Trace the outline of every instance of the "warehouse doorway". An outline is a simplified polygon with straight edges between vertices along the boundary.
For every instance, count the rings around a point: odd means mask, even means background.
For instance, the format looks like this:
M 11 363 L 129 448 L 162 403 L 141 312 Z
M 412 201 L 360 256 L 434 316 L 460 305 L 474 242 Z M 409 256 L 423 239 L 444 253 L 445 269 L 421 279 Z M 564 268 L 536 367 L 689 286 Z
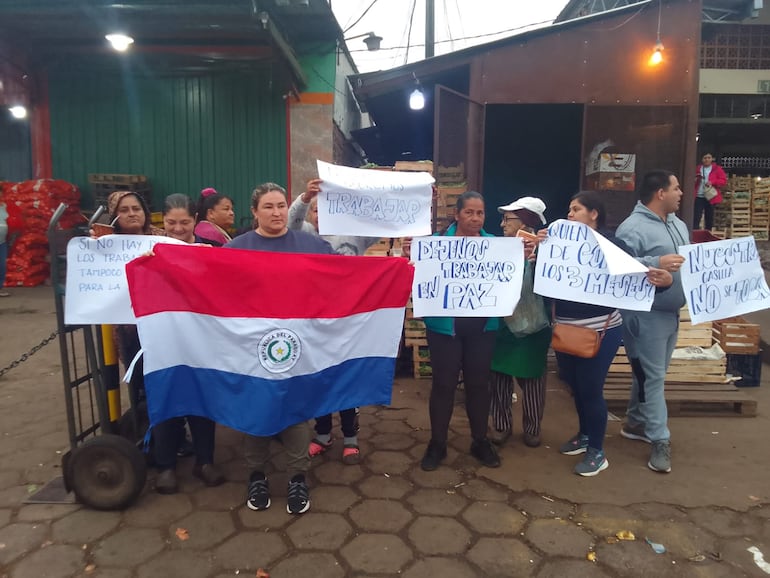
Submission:
M 579 190 L 584 107 L 578 104 L 489 104 L 485 106 L 483 187 L 487 208 L 486 230 L 495 234 L 501 234 L 500 221 L 495 208 L 522 196 L 537 196 L 547 204 L 546 215 L 549 221 L 566 216 L 570 197 Z

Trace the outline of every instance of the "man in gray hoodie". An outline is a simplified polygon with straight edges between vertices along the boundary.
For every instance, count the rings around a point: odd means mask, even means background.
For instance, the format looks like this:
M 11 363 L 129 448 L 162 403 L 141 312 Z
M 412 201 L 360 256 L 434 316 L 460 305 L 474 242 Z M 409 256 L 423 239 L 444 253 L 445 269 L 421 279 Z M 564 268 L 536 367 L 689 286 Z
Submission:
M 673 284 L 665 291 L 656 292 L 651 312 L 622 311 L 625 348 L 632 367 L 632 386 L 626 421 L 621 430 L 621 436 L 650 443 L 652 447 L 648 467 L 655 471 L 667 473 L 671 471 L 670 432 L 667 425 L 667 408 L 664 393 L 665 377 L 677 339 L 679 320 L 679 312 L 685 301 L 680 272 L 684 258 L 677 254 L 678 248 L 689 243 L 689 234 L 685 223 L 674 214 L 679 208 L 682 194 L 677 177 L 668 171 L 657 170 L 644 175 L 639 188 L 639 200 L 631 214 L 617 229 L 616 237 L 625 242 L 634 256 L 645 265 L 662 269 L 671 273 Z

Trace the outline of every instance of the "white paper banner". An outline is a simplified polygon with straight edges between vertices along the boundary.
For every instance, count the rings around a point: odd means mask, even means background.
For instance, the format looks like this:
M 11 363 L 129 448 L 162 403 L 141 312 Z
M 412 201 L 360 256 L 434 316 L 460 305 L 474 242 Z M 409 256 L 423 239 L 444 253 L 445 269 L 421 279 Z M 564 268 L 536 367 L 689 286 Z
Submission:
M 107 324 L 135 324 L 135 318 L 131 307 L 125 270 L 126 263 L 150 251 L 155 244 L 162 243 L 187 244 L 166 236 L 132 235 L 120 235 L 103 236 L 97 239 L 86 237 L 77 237 L 70 240 L 67 247 L 67 261 L 65 307 L 65 324 L 72 325 Z
M 747 237 L 681 246 L 678 253 L 686 259 L 681 270 L 682 284 L 693 324 L 718 320 L 763 309 L 770 308 L 770 293 L 760 261 L 754 237 Z
M 647 268 L 600 234 L 584 224 L 565 220 L 557 220 L 548 226 L 548 238 L 539 243 L 534 287 L 535 292 L 544 296 L 564 300 L 629 310 L 650 311 L 656 290 L 646 278 Z
M 387 171 L 350 168 L 317 161 L 319 177 L 323 180 L 318 198 L 318 215 L 319 235 L 342 235 L 376 237 L 400 237 L 426 235 L 431 234 L 432 186 L 434 180 L 428 173 Z
M 415 267 L 412 296 L 415 317 L 433 316 L 438 317 L 495 317 L 511 315 L 520 297 L 523 278 L 524 257 L 522 240 L 518 238 L 460 237 L 433 236 L 412 239 L 411 257 Z

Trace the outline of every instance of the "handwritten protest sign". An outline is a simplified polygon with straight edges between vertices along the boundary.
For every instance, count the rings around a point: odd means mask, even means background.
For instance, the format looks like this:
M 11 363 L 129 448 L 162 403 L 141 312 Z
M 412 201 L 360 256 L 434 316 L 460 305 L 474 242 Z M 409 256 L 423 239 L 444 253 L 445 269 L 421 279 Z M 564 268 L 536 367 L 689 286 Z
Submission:
M 375 237 L 398 237 L 427 235 L 431 233 L 432 185 L 434 180 L 428 173 L 394 172 L 349 168 L 318 161 L 318 174 L 323 181 L 318 199 L 318 225 L 320 235 L 345 235 Z
M 597 232 L 583 224 L 565 220 L 558 220 L 548 226 L 548 237 L 539 244 L 534 287 L 535 292 L 544 296 L 565 300 L 630 310 L 650 311 L 656 290 L 645 277 L 648 269 Z
M 523 244 L 520 238 L 462 237 L 416 237 L 412 243 L 411 256 L 416 268 L 412 290 L 414 317 L 434 316 L 443 317 L 494 317 L 511 315 L 520 298 L 524 263 Z
M 681 270 L 682 284 L 693 324 L 722 319 L 763 309 L 770 308 L 770 293 L 759 258 L 754 237 L 744 237 L 733 239 L 681 246 L 678 253 L 686 259 Z
M 65 323 L 69 325 L 104 324 L 134 324 L 136 321 L 131 307 L 125 270 L 126 263 L 150 251 L 155 244 L 160 243 L 186 244 L 170 237 L 141 235 L 108 235 L 95 239 L 84 237 L 77 237 L 70 240 L 67 247 L 67 258 L 65 312 Z

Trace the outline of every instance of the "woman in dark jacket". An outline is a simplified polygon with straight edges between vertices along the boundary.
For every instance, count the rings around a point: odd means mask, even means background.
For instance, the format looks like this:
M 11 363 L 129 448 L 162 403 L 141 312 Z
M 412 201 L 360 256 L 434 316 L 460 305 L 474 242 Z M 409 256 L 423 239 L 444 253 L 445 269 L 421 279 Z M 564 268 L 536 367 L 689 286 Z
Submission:
M 555 300 L 555 322 L 593 329 L 599 331 L 606 327 L 599 352 L 594 358 L 583 358 L 556 351 L 561 377 L 571 386 L 579 421 L 579 432 L 560 447 L 560 453 L 567 455 L 586 454 L 583 460 L 575 466 L 574 473 L 583 476 L 595 476 L 609 466 L 603 447 L 607 421 L 607 406 L 603 393 L 605 379 L 622 340 L 622 317 L 616 308 L 559 300 Z M 600 195 L 594 191 L 581 191 L 571 198 L 567 219 L 582 223 L 597 231 L 626 251 L 625 245 L 605 229 L 606 211 Z M 665 285 L 665 280 L 654 284 Z M 668 285 L 672 281 L 668 273 Z M 658 274 L 664 271 L 655 269 Z

